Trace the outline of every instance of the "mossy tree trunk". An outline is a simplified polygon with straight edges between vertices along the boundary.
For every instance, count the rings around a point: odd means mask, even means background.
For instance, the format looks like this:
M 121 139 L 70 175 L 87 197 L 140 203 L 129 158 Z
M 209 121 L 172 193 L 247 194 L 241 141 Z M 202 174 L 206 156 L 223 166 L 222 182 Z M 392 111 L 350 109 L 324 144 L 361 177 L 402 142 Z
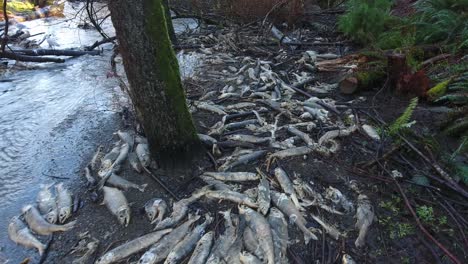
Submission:
M 169 36 L 172 43 L 174 45 L 178 44 L 177 39 L 173 25 L 171 15 L 170 9 L 169 2 L 168 0 L 163 0 L 163 4 L 166 17 L 166 24 L 167 22 Z
M 199 141 L 186 102 L 185 94 L 181 81 L 178 63 L 170 41 L 163 4 L 163 0 L 110 0 L 109 7 L 113 23 L 116 30 L 119 46 L 125 69 L 130 85 L 130 96 L 135 107 L 139 119 L 142 124 L 149 142 L 152 155 L 163 166 L 178 164 L 182 160 L 186 161 L 195 155 L 199 145 Z

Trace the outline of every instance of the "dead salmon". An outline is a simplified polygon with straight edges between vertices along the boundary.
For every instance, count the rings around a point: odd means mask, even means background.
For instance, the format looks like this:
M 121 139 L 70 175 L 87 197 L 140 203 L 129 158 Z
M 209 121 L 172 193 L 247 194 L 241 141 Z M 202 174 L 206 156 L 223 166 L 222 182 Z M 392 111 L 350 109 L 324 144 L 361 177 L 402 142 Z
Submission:
M 98 169 L 98 164 L 101 159 L 103 155 L 103 152 L 102 152 L 104 148 L 102 145 L 100 145 L 97 150 L 96 152 L 93 156 L 89 164 L 91 170 L 96 171 L 97 167 Z
M 245 251 L 241 253 L 239 257 L 241 263 L 244 264 L 262 264 L 263 262 L 261 261 L 255 256 Z
M 21 220 L 16 216 L 10 220 L 8 227 L 8 233 L 11 240 L 17 244 L 21 245 L 27 248 L 36 248 L 41 256 L 47 246 L 41 242 L 35 237 Z
M 147 216 L 149 220 L 152 224 L 157 223 L 158 223 L 163 219 L 168 207 L 166 202 L 161 199 L 155 198 L 150 200 L 145 204 L 144 208 Z
M 250 208 L 243 206 L 239 206 L 239 213 L 244 216 L 248 226 L 251 228 L 258 240 L 260 246 L 265 254 L 266 264 L 274 264 L 275 262 L 274 248 L 272 231 L 268 222 L 262 215 Z
M 143 167 L 147 167 L 150 165 L 151 161 L 150 153 L 148 144 L 144 144 L 140 143 L 141 144 L 138 144 L 135 150 L 135 152 L 140 162 Z
M 304 233 L 304 240 L 307 245 L 310 239 L 319 240 L 306 226 L 306 221 L 294 204 L 288 197 L 286 194 L 273 191 L 272 190 L 271 195 L 273 204 L 282 212 L 289 218 L 289 223 L 295 223 L 298 228 Z
M 40 235 L 49 235 L 55 232 L 63 231 L 67 231 L 74 227 L 75 221 L 69 223 L 64 225 L 57 225 L 49 223 L 41 216 L 39 212 L 33 205 L 28 205 L 24 207 L 23 206 L 22 211 L 25 219 L 30 229 L 34 232 Z
M 49 184 L 51 185 L 41 185 L 41 189 L 38 194 L 36 200 L 38 207 L 39 211 L 49 223 L 54 224 L 57 222 L 58 218 L 58 211 L 57 206 L 56 199 L 53 195 L 50 189 L 53 185 L 54 184 Z
M 136 153 L 134 152 L 130 152 L 128 156 L 128 160 L 132 168 L 138 173 L 142 173 L 143 169 L 141 164 Z
M 188 264 L 192 264 L 205 263 L 209 256 L 211 248 L 212 247 L 214 234 L 213 231 L 209 231 L 211 232 L 206 233 L 198 242 L 195 248 L 189 261 L 188 260 Z
M 132 255 L 142 251 L 152 245 L 159 241 L 162 237 L 166 235 L 172 231 L 172 229 L 166 229 L 154 232 L 142 236 L 132 240 L 113 249 L 109 251 L 102 256 L 97 260 L 96 264 L 107 264 L 114 263 L 127 258 Z
M 110 187 L 104 186 L 103 188 L 104 196 L 103 205 L 104 203 L 111 213 L 117 217 L 118 221 L 121 225 L 128 226 L 130 219 L 130 208 L 128 204 L 127 200 L 124 194 L 118 189 Z
M 258 195 L 257 202 L 259 207 L 259 211 L 264 215 L 266 215 L 270 207 L 271 196 L 270 195 L 270 188 L 268 180 L 262 174 L 258 187 Z
M 148 184 L 145 184 L 139 185 L 129 181 L 113 173 L 112 173 L 106 182 L 115 187 L 122 189 L 126 191 L 129 189 L 135 189 L 141 192 L 144 192 Z
M 201 239 L 205 232 L 206 227 L 213 221 L 213 218 L 206 214 L 204 222 L 193 229 L 191 233 L 187 235 L 184 239 L 175 246 L 169 254 L 164 263 L 167 264 L 173 264 L 180 263 L 195 247 L 198 241 Z
M 205 197 L 220 200 L 226 200 L 240 204 L 243 204 L 253 208 L 258 208 L 258 204 L 256 203 L 246 195 L 234 191 L 226 190 L 223 190 L 219 191 L 210 191 L 206 192 Z
M 138 263 L 141 264 L 153 264 L 158 263 L 166 259 L 169 254 L 174 247 L 186 236 L 189 231 L 192 224 L 201 217 L 197 215 L 189 215 L 189 219 L 184 223 L 175 229 L 170 233 L 162 238 L 160 241 L 155 244 L 147 251 L 142 255 Z
M 265 255 L 262 249 L 259 245 L 258 239 L 255 236 L 252 230 L 247 226 L 244 230 L 243 235 L 243 240 L 245 248 L 251 253 L 261 260 L 265 259 Z
M 257 173 L 245 172 L 205 172 L 204 175 L 212 177 L 215 179 L 223 181 L 239 182 L 248 181 L 252 181 L 257 180 L 259 179 L 259 175 Z
M 72 207 L 73 205 L 72 200 L 72 196 L 68 189 L 64 187 L 63 183 L 58 183 L 55 187 L 57 195 L 57 207 L 59 215 L 58 219 L 60 223 L 64 223 L 71 215 Z
M 359 233 L 358 237 L 355 242 L 355 247 L 361 247 L 365 245 L 365 238 L 369 228 L 374 220 L 374 214 L 373 207 L 369 199 L 366 195 L 360 194 L 358 197 L 356 214 L 355 218 L 357 219 L 355 226 L 358 230 L 359 228 Z
M 288 228 L 288 224 L 282 212 L 274 207 L 272 207 L 269 214 L 267 219 L 269 223 L 272 230 L 274 246 L 275 248 L 275 259 L 276 263 L 287 263 L 287 250 L 289 239 Z
M 216 264 L 220 263 L 224 259 L 227 254 L 229 249 L 233 244 L 236 238 L 236 229 L 233 223 L 231 213 L 229 209 L 228 211 L 222 212 L 224 219 L 225 230 L 223 234 L 217 239 L 209 256 L 206 263 L 209 264 Z
M 135 141 L 134 135 L 133 135 L 129 132 L 124 132 L 120 130 L 119 129 L 116 133 L 120 139 L 122 141 L 127 144 L 128 144 L 130 150 L 133 150 L 134 145 Z
M 299 210 L 303 207 L 300 204 L 292 182 L 285 171 L 282 168 L 278 167 L 274 170 L 274 174 L 276 179 L 280 185 L 283 190 L 283 192 L 289 195 L 291 199 Z

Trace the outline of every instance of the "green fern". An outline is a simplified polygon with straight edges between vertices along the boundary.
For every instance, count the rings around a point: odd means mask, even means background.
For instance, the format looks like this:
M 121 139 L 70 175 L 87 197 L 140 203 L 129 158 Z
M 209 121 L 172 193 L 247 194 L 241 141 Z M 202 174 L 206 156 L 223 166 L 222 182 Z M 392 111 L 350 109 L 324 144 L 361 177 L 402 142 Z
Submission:
M 393 136 L 394 135 L 395 135 L 404 129 L 408 124 L 409 123 L 415 108 L 417 107 L 418 103 L 418 98 L 416 97 L 412 99 L 411 100 L 408 106 L 400 117 L 399 117 L 389 126 L 388 131 L 389 135 Z

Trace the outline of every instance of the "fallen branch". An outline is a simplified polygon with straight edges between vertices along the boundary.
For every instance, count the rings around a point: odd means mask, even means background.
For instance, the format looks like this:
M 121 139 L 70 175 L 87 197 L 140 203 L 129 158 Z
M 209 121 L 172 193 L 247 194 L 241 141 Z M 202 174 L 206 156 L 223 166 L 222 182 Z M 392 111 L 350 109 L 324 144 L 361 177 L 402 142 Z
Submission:
M 158 183 L 164 189 L 177 201 L 179 200 L 178 196 L 172 191 L 155 175 L 147 168 L 145 167 L 142 168 L 150 175 L 150 177 Z
M 44 49 L 22 49 L 20 50 L 12 50 L 13 53 L 18 54 L 32 56 L 68 56 L 75 57 L 85 55 L 99 55 L 102 53 L 99 51 L 90 51 L 70 50 L 66 50 Z
M 1 50 L 3 54 L 5 52 L 5 48 L 8 40 L 9 19 L 7 13 L 7 0 L 3 0 L 3 14 L 5 22 L 3 37 L 1 45 Z
M 93 50 L 97 47 L 104 44 L 108 43 L 113 42 L 116 40 L 116 36 L 113 37 L 105 38 L 99 41 L 97 41 L 93 44 L 92 45 L 85 48 L 85 50 L 89 51 Z
M 64 59 L 58 58 L 42 57 L 23 55 L 14 53 L 5 51 L 5 52 L 0 53 L 0 58 L 4 58 L 11 59 L 19 61 L 32 62 L 37 62 L 41 63 L 43 62 L 47 62 L 64 63 L 65 61 Z

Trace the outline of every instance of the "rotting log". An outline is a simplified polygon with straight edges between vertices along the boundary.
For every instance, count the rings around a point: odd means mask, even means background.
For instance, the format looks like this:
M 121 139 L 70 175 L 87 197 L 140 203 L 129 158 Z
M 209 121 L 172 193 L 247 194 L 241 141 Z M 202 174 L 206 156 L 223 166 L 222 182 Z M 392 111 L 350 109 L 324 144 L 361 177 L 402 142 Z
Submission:
M 133 1 L 119 0 L 113 0 L 108 3 L 112 20 L 116 31 L 124 66 L 130 85 L 129 94 L 135 107 L 137 116 L 143 127 L 149 142 L 151 154 L 162 167 L 169 167 L 192 160 L 200 150 L 200 143 L 190 114 L 187 107 L 185 94 L 181 81 L 178 63 L 170 41 L 162 0 L 137 0 Z

